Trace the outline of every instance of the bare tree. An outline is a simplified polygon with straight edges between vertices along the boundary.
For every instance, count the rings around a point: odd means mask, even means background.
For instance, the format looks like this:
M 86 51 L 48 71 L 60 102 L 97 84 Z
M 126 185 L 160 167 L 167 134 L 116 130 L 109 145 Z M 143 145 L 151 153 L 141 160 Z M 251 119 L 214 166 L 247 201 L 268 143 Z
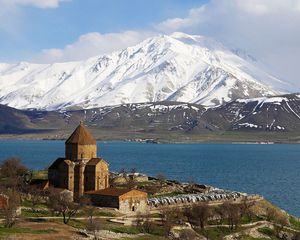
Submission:
M 136 184 L 134 176 L 134 174 L 136 171 L 136 169 L 134 168 L 130 171 L 132 171 L 132 175 L 123 168 L 119 171 L 119 173 L 122 177 L 124 180 L 124 184 L 123 184 L 126 188 L 130 189 L 134 188 Z
M 64 196 L 64 193 L 59 191 L 55 189 L 50 189 L 49 192 L 48 202 L 48 206 L 55 214 L 55 212 L 63 216 L 63 220 L 64 224 L 67 224 L 71 218 L 77 214 L 82 205 L 79 203 L 75 203 L 77 202 L 70 201 L 69 196 Z
M 126 177 L 127 175 L 127 171 L 123 168 L 121 169 L 120 169 L 119 173 L 122 177 Z
M 169 233 L 171 229 L 172 225 L 179 223 L 181 223 L 183 219 L 183 212 L 178 209 L 174 210 L 175 209 L 162 209 L 160 212 L 162 220 L 162 225 L 164 229 L 164 230 L 166 237 Z
M 46 194 L 45 190 L 42 189 L 35 185 L 28 185 L 27 191 L 30 197 L 31 204 L 31 208 L 34 213 L 36 210 L 36 206 L 40 203 L 42 202 L 46 195 Z
M 139 212 L 138 212 L 136 216 L 136 220 L 135 224 L 136 226 L 139 230 L 141 233 L 143 230 L 143 222 L 144 222 L 142 214 Z
M 269 205 L 266 209 L 266 217 L 268 221 L 271 221 L 276 223 L 282 226 L 288 225 L 288 218 L 286 214 L 282 213 L 282 211 L 274 206 L 270 204 Z
M 196 205 L 195 205 L 191 208 L 189 208 L 185 209 L 185 215 L 190 223 L 200 226 L 200 227 L 203 231 L 208 220 L 211 215 L 211 212 L 207 203 L 200 203 Z
M 155 225 L 153 221 L 151 221 L 150 214 L 151 213 L 147 212 L 146 213 L 142 215 L 139 213 L 137 216 L 137 218 L 136 225 L 139 230 L 139 231 L 150 234 L 154 231 L 156 226 Z
M 100 229 L 101 224 L 99 223 L 101 222 L 96 219 L 94 219 L 94 216 L 96 212 L 96 209 L 92 204 L 90 197 L 84 196 L 80 198 L 80 203 L 83 207 L 83 210 L 86 214 L 88 218 L 86 225 L 86 229 L 94 234 L 94 239 L 97 239 L 97 236 L 96 238 L 97 233 Z
M 136 172 L 137 174 L 137 169 L 135 168 L 133 168 L 129 171 L 134 175 Z
M 222 210 L 227 218 L 230 226 L 230 229 L 233 230 L 235 226 L 236 229 L 238 225 L 241 217 L 241 208 L 239 204 L 228 202 L 226 202 L 222 204 Z
M 205 229 L 204 228 L 211 214 L 211 212 L 207 203 L 199 203 L 193 207 L 193 210 L 195 213 L 196 220 L 198 221 L 198 225 L 200 225 L 201 229 Z
M 252 207 L 255 205 L 255 201 L 252 201 L 247 198 L 249 197 L 244 197 L 242 200 L 240 205 L 241 215 L 247 216 L 250 220 L 252 220 L 254 213 L 253 214 Z
M 156 176 L 156 177 L 159 183 L 160 187 L 164 187 L 163 186 L 166 180 L 166 178 L 164 174 L 161 173 Z
M 136 183 L 135 179 L 130 177 L 127 177 L 126 180 L 125 187 L 129 189 L 133 189 L 135 187 Z
M 21 189 L 22 186 L 24 182 L 24 177 L 28 171 L 28 169 L 22 164 L 20 159 L 18 158 L 12 157 L 3 161 L 1 165 L 0 166 L 0 175 L 2 179 L 6 180 L 2 182 L 5 188 Z
M 17 216 L 17 209 L 20 203 L 20 198 L 19 194 L 16 190 L 12 189 L 8 189 L 5 194 L 8 198 L 8 202 L 3 211 L 4 217 L 4 226 L 9 228 L 13 226 L 16 222 Z
M 97 232 L 101 229 L 101 225 L 99 220 L 95 219 L 91 220 L 89 219 L 87 223 L 86 228 L 88 231 L 93 233 L 94 237 L 94 239 L 97 239 Z
M 196 183 L 191 177 L 188 182 L 187 188 L 188 192 L 193 192 L 193 189 Z

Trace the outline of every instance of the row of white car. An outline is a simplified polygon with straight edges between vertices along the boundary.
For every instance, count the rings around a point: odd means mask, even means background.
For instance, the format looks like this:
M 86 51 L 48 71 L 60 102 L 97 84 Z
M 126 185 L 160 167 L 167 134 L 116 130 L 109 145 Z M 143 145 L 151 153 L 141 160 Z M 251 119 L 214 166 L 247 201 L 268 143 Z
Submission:
M 173 196 L 156 197 L 148 199 L 148 205 L 151 207 L 156 207 L 168 205 L 181 204 L 189 203 L 204 202 L 223 200 L 235 199 L 240 198 L 242 194 L 238 192 L 227 191 L 225 190 L 217 189 L 207 193 L 191 194 L 185 194 Z

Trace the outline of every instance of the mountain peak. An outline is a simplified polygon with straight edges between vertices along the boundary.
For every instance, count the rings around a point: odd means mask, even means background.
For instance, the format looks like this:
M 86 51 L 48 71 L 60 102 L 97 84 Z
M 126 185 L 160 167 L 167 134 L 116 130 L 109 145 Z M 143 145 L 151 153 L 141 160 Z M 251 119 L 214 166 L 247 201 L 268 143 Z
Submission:
M 28 63 L 0 65 L 0 104 L 5 104 L 17 108 L 33 108 L 51 110 L 70 108 L 90 108 L 127 103 L 166 101 L 179 101 L 202 104 L 208 106 L 216 106 L 226 102 L 241 98 L 263 97 L 280 93 L 276 87 L 271 87 L 276 82 L 274 77 L 261 69 L 251 61 L 243 59 L 212 39 L 205 37 L 176 32 L 170 35 L 159 35 L 145 40 L 135 46 L 116 52 L 92 58 L 85 61 L 51 64 L 32 64 Z

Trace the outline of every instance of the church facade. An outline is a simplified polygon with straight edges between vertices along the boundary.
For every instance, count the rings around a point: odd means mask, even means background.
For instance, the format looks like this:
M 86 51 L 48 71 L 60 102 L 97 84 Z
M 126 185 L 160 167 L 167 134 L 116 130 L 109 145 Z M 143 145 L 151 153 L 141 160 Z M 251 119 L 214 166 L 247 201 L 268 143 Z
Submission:
M 59 188 L 67 189 L 73 192 L 76 197 L 82 197 L 86 191 L 96 191 L 109 188 L 109 165 L 104 159 L 97 157 L 97 148 L 96 141 L 86 127 L 81 122 L 65 143 L 65 157 L 56 159 L 48 169 L 48 177 L 50 185 Z

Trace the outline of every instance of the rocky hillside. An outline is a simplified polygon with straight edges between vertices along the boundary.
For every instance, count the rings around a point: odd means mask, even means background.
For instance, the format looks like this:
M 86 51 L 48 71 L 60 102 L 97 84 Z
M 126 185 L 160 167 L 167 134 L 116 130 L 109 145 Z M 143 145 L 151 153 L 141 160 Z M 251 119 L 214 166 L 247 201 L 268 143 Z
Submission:
M 299 130 L 300 126 L 300 95 L 294 94 L 289 95 L 265 98 L 259 98 L 243 100 L 239 99 L 217 108 L 208 111 L 213 115 L 217 113 L 223 116 L 230 125 L 231 130 L 245 130 L 268 131 L 292 131 Z
M 83 110 L 54 111 L 19 110 L 4 106 L 0 106 L 0 133 L 7 133 L 48 132 L 74 128 L 78 124 L 80 120 L 84 120 L 89 127 L 96 130 L 117 131 L 124 131 L 138 133 L 142 136 L 147 133 L 154 133 L 158 134 L 167 132 L 171 133 L 192 134 L 231 132 L 296 132 L 300 131 L 300 100 L 299 95 L 295 94 L 266 98 L 259 98 L 244 100 L 236 100 L 216 108 L 206 108 L 197 104 L 170 102 L 144 103 L 136 104 L 128 104 Z

